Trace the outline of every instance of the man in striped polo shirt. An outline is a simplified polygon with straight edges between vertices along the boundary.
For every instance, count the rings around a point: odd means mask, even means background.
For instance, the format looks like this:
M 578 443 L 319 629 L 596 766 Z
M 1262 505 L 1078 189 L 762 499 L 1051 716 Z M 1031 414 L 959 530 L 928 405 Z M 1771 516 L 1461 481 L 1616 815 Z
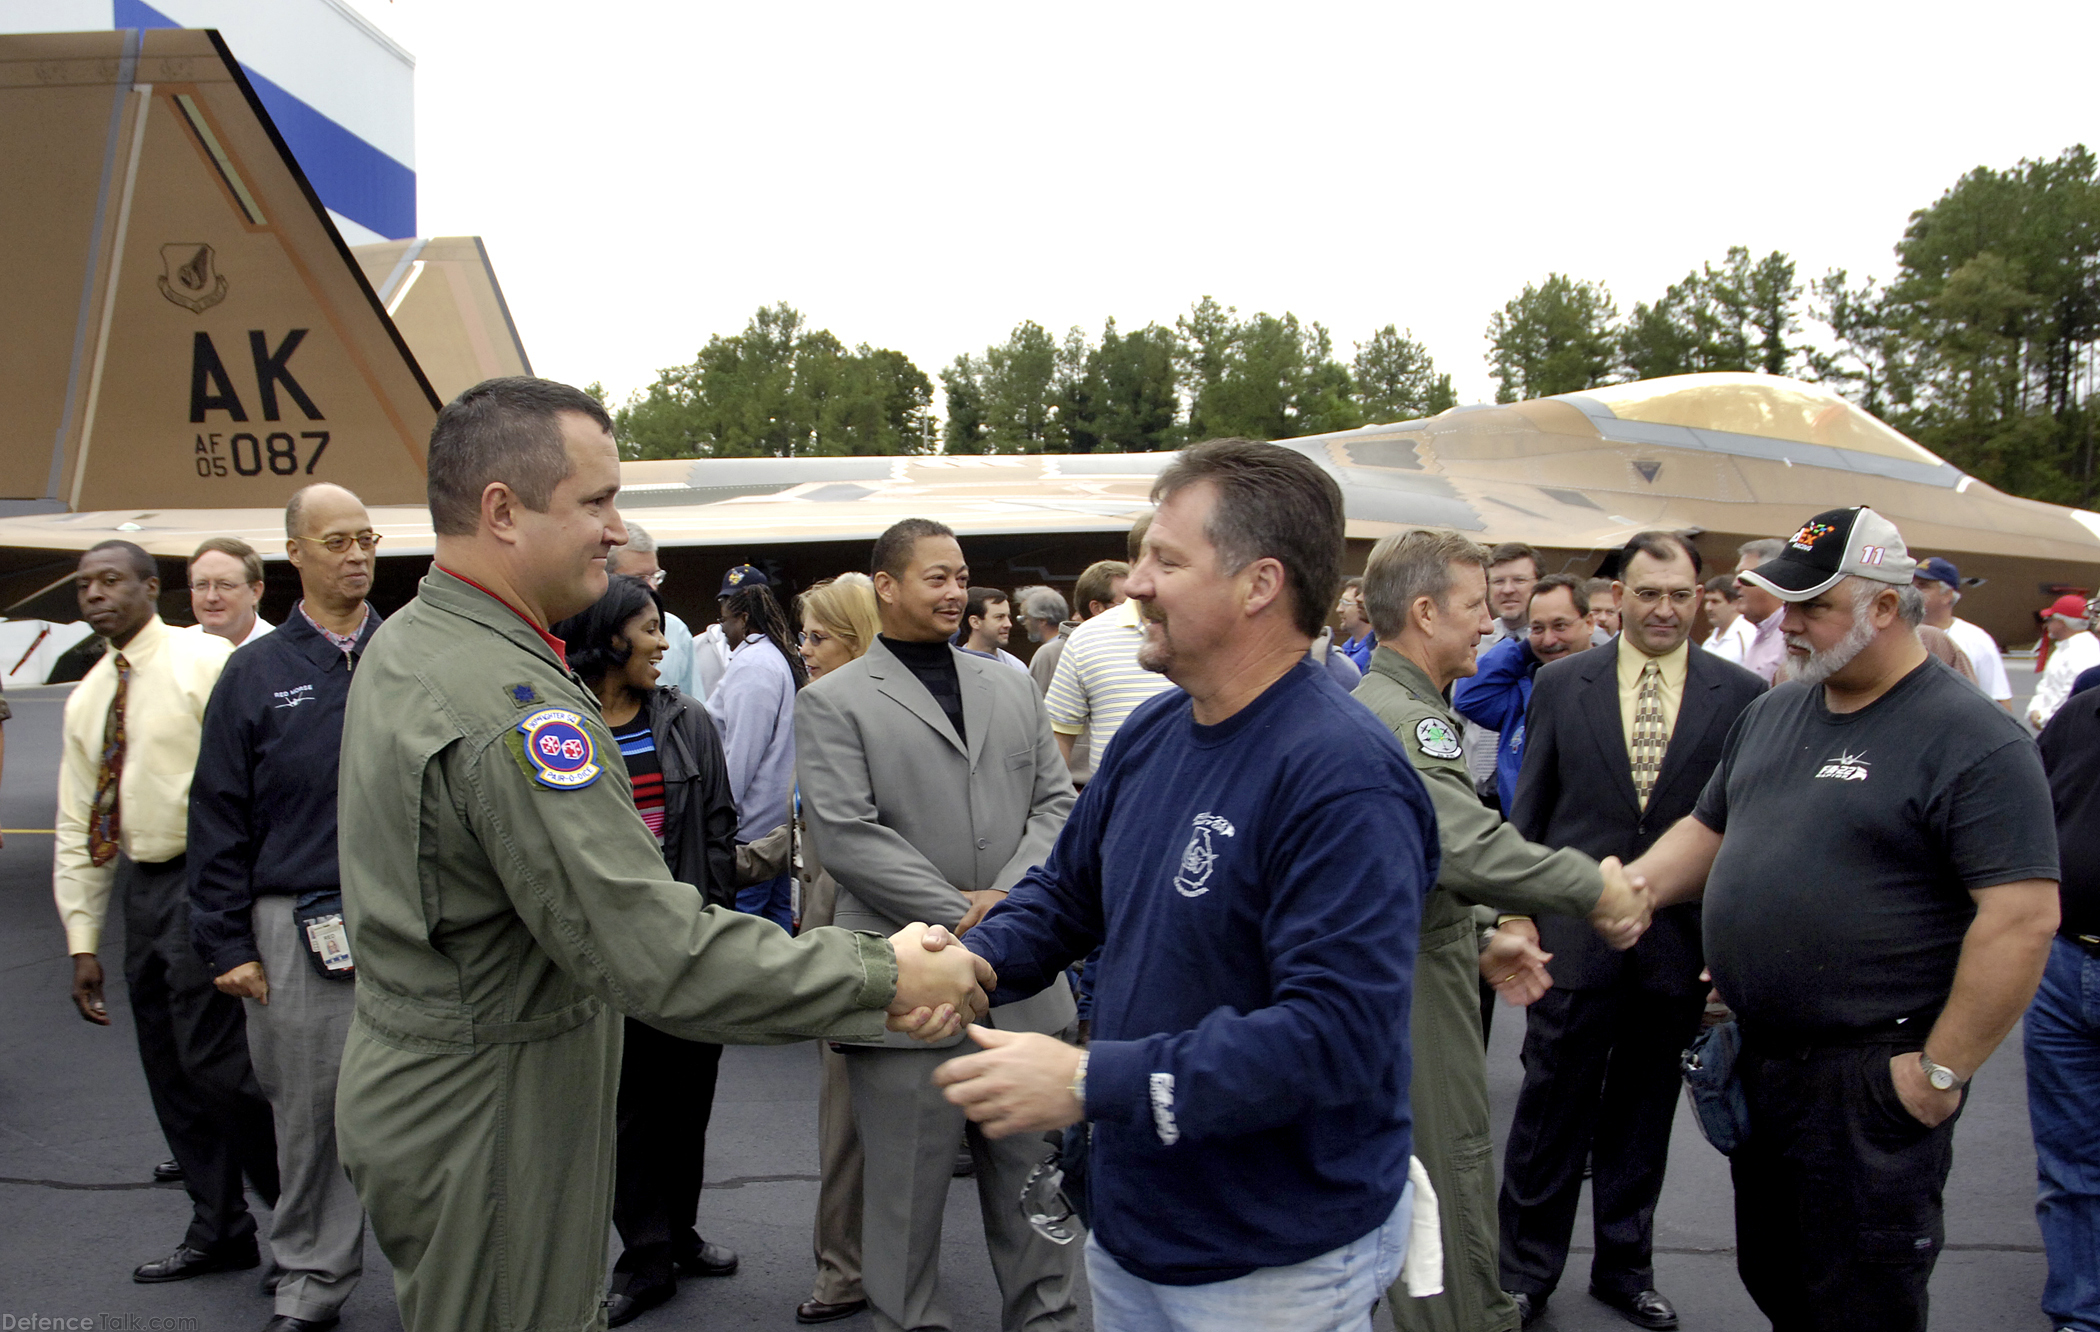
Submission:
M 1075 738 L 1086 735 L 1088 759 L 1097 764 L 1122 723 L 1141 702 L 1173 686 L 1165 676 L 1138 666 L 1137 653 L 1146 635 L 1141 605 L 1134 600 L 1125 600 L 1084 621 L 1065 635 L 1063 648 L 1044 701 L 1067 764 L 1073 764 Z M 1134 525 L 1128 541 L 1132 564 L 1150 519 L 1149 513 Z M 1087 773 L 1074 771 L 1075 784 L 1083 785 Z

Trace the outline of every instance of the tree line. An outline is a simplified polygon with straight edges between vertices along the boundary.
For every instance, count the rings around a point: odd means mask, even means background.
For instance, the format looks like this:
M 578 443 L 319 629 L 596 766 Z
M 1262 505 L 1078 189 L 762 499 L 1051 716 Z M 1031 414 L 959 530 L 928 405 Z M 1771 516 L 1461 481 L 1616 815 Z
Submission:
M 1966 471 L 2012 493 L 2092 507 L 2095 477 L 2096 345 L 2100 345 L 2100 162 L 2081 145 L 2052 160 L 1972 170 L 1908 220 L 1891 278 L 1854 280 L 1842 269 L 1804 283 L 1788 254 L 1733 247 L 1623 314 L 1606 284 L 1556 272 L 1526 286 L 1488 319 L 1486 360 L 1501 403 L 1695 371 L 1753 371 L 1825 383 Z M 1456 404 L 1450 378 L 1405 327 L 1390 323 L 1342 354 L 1325 326 L 1288 312 L 1244 315 L 1206 295 L 1169 326 L 1053 332 L 1025 320 L 1001 343 L 958 356 L 938 373 L 947 413 L 935 421 L 931 379 L 899 351 L 847 346 L 784 303 L 760 310 L 740 334 L 712 337 L 692 363 L 667 369 L 616 411 L 616 432 L 627 457 L 1152 451 L 1222 434 L 1274 439 L 1431 416 Z

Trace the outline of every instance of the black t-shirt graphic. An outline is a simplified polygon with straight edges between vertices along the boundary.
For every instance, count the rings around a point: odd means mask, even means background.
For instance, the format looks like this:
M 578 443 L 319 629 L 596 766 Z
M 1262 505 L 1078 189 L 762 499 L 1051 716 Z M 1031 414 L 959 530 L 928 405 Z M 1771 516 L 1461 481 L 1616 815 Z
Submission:
M 1693 816 L 1725 837 L 1704 892 L 1704 940 L 1716 987 L 1749 1026 L 1827 1032 L 1861 1029 L 1938 1011 L 1950 991 L 1963 936 L 1975 914 L 1970 890 L 2026 879 L 2057 879 L 2057 844 L 2047 782 L 2036 746 L 2015 720 L 1932 657 L 1864 710 L 1831 714 L 1820 687 L 1782 684 L 1741 715 Z

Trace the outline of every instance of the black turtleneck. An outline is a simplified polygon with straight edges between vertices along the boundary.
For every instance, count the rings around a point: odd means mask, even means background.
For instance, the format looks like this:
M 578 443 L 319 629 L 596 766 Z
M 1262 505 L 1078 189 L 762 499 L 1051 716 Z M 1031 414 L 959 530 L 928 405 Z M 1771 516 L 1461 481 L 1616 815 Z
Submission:
M 900 641 L 883 634 L 880 640 L 914 675 L 934 698 L 953 725 L 957 738 L 967 744 L 958 671 L 955 662 L 954 650 L 947 641 L 921 642 Z

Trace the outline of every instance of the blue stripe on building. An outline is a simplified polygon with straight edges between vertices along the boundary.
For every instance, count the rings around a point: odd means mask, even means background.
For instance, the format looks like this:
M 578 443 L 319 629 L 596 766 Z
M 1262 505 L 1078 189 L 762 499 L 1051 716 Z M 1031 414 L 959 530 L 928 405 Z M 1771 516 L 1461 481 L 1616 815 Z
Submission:
M 327 207 L 385 237 L 398 239 L 416 236 L 416 172 L 379 150 L 254 69 L 243 65 L 243 70 L 311 184 Z M 113 0 L 115 28 L 176 28 L 184 26 L 139 0 Z

